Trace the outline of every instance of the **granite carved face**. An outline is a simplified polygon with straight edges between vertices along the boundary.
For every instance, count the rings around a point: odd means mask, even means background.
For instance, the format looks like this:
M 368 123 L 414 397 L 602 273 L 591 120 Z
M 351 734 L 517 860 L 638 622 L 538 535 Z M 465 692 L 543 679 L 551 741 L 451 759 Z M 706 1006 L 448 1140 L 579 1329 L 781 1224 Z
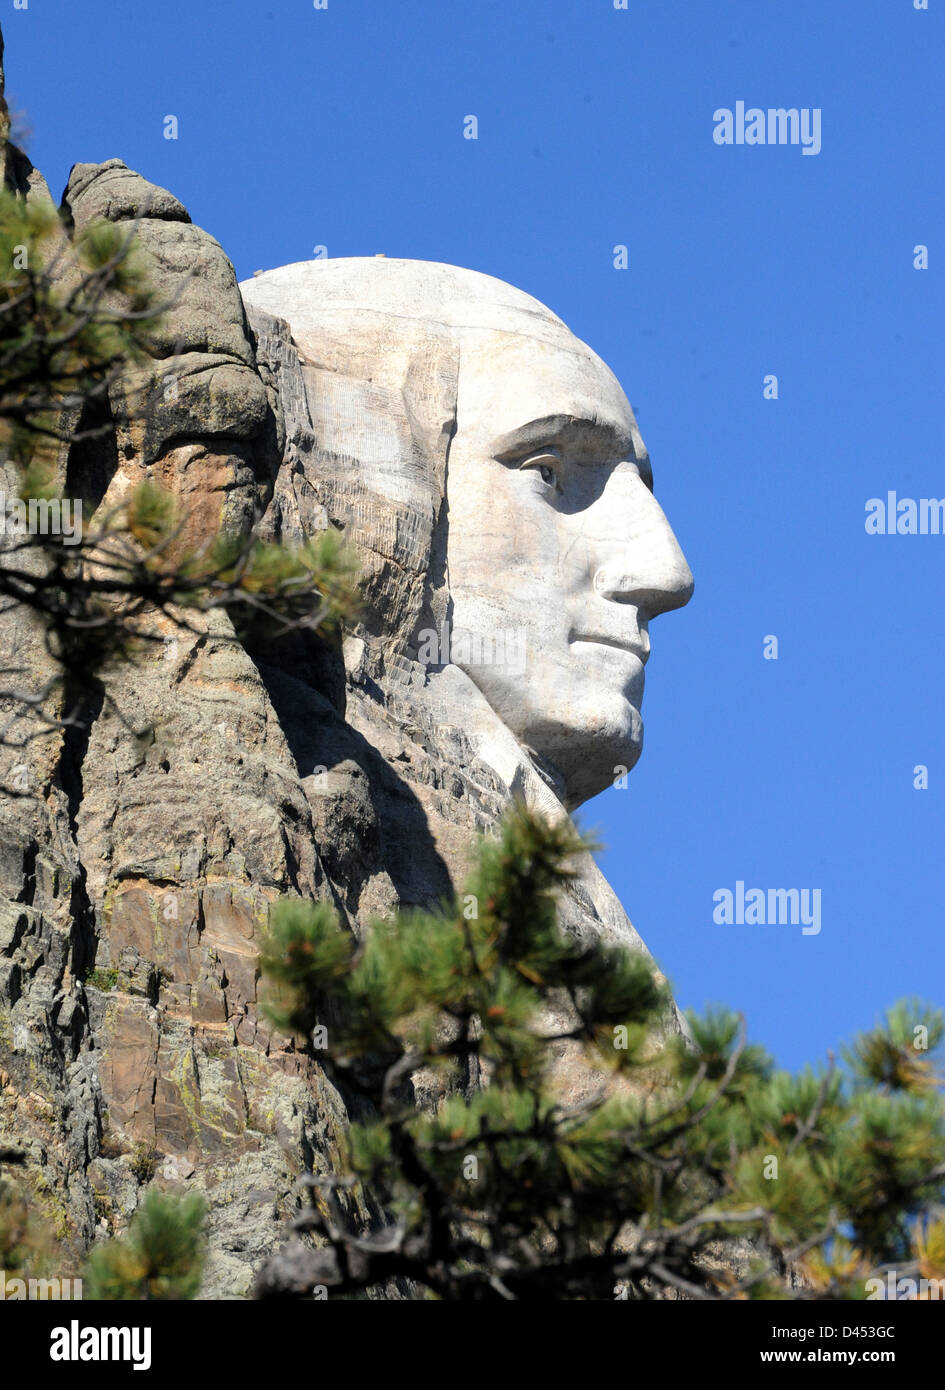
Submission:
M 626 397 L 607 366 L 539 301 L 493 278 L 436 263 L 368 259 L 306 263 L 269 272 L 243 287 L 249 303 L 287 318 L 300 352 L 316 442 L 315 481 L 328 511 L 375 560 L 371 590 L 384 601 L 414 569 L 420 574 L 416 597 L 396 610 L 410 656 L 461 668 L 572 808 L 612 783 L 617 767 L 632 767 L 642 748 L 641 708 L 650 618 L 689 601 L 693 577 L 653 492 L 648 457 Z M 444 640 L 431 660 L 423 645 L 432 632 Z
M 641 752 L 644 667 L 649 655 L 649 619 L 689 601 L 693 577 L 652 489 L 649 461 L 627 399 L 609 369 L 581 342 L 563 329 L 554 345 L 524 335 L 480 333 L 461 347 L 456 429 L 450 450 L 447 483 L 449 534 L 447 552 L 455 660 L 490 656 L 490 648 L 474 636 L 505 631 L 506 641 L 491 647 L 492 656 L 524 651 L 524 662 L 484 660 L 466 670 L 516 737 L 565 783 L 567 804 L 576 805 L 612 783 L 617 767 L 632 767 Z

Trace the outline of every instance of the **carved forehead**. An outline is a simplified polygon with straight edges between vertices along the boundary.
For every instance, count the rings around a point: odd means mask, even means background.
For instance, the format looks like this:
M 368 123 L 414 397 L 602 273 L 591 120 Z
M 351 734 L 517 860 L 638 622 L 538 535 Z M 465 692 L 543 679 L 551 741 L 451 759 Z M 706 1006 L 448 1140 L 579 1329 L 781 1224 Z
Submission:
M 457 414 L 458 430 L 485 430 L 497 436 L 526 427 L 531 422 L 559 416 L 587 429 L 600 431 L 629 444 L 637 430 L 630 404 L 612 372 L 592 350 L 565 329 L 551 342 L 508 332 L 472 330 L 462 333 Z
M 372 258 L 349 258 L 298 263 L 264 273 L 240 285 L 247 303 L 287 320 L 303 360 L 312 365 L 392 386 L 403 377 L 404 360 L 425 345 L 439 341 L 474 347 L 483 334 L 497 334 L 578 354 L 593 355 L 548 308 L 529 295 L 493 277 L 474 271 L 434 262 Z
M 347 258 L 301 262 L 261 274 L 241 286 L 247 302 L 287 320 L 304 363 L 385 387 L 399 389 L 421 358 L 439 357 L 438 371 L 455 378 L 461 427 L 476 428 L 488 419 L 499 434 L 544 416 L 559 415 L 600 422 L 614 433 L 628 434 L 636 428 L 626 397 L 610 370 L 556 315 L 532 296 L 496 278 L 475 271 L 436 262 L 379 258 Z
M 319 336 L 329 321 L 355 320 L 359 315 L 376 315 L 418 320 L 448 328 L 490 328 L 548 337 L 568 331 L 560 319 L 533 297 L 494 277 L 444 263 L 380 258 L 345 258 L 301 262 L 263 273 L 240 285 L 248 302 L 288 319 L 301 349 L 310 333 Z

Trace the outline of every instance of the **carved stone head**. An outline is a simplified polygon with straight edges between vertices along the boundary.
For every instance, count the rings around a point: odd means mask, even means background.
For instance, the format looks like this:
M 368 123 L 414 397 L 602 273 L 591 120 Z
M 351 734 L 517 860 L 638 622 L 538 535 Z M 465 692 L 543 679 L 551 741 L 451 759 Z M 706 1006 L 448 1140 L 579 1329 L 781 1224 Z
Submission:
M 372 678 L 381 684 L 421 665 L 429 682 L 451 666 L 464 672 L 570 810 L 612 783 L 616 767 L 632 767 L 641 752 L 643 686 L 651 617 L 687 603 L 694 587 L 690 570 L 653 492 L 648 456 L 626 396 L 608 367 L 550 311 L 525 293 L 484 274 L 435 263 L 376 258 L 312 261 L 261 274 L 241 287 L 248 305 L 287 320 L 300 356 L 314 444 L 303 453 L 297 510 L 305 518 L 305 487 L 334 524 L 344 527 L 363 554 L 369 607 L 363 624 Z

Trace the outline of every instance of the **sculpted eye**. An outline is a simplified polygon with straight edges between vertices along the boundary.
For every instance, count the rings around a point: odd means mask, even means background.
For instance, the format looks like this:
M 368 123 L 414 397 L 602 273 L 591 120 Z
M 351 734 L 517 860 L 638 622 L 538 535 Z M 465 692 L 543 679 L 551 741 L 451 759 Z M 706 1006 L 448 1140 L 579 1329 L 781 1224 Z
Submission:
M 560 464 L 560 457 L 556 451 L 544 450 L 542 452 L 527 458 L 521 462 L 519 466 L 521 470 L 535 470 L 547 486 L 554 487 L 557 491 L 561 491 L 559 474 Z

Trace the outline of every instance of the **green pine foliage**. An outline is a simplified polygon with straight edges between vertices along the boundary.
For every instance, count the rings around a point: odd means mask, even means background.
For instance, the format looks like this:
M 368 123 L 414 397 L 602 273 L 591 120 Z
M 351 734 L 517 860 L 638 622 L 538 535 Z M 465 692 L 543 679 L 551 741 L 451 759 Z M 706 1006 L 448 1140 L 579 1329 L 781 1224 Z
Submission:
M 688 1037 L 672 1028 L 667 990 L 647 960 L 614 947 L 574 942 L 558 927 L 556 898 L 583 843 L 568 824 L 550 824 L 519 807 L 482 847 L 476 870 L 457 902 L 431 913 L 411 912 L 374 924 L 360 943 L 345 932 L 327 905 L 290 901 L 277 904 L 261 964 L 274 1026 L 296 1036 L 347 1093 L 358 1095 L 360 1119 L 349 1130 L 345 1173 L 312 1182 L 312 1207 L 297 1225 L 315 1234 L 310 1282 L 346 1295 L 401 1275 L 419 1293 L 445 1298 L 863 1298 L 870 1274 L 890 1264 L 944 1276 L 945 1111 L 940 1092 L 941 1013 L 906 1001 L 850 1047 L 847 1063 L 787 1074 L 745 1037 L 742 1021 L 726 1009 L 690 1017 Z M 337 1195 L 355 1183 L 386 1212 L 377 1230 L 353 1230 Z M 558 1064 L 563 1046 L 569 1048 L 568 1077 L 579 1079 L 575 1100 L 562 1093 Z M 281 1292 L 278 1256 L 259 1285 L 267 1297 Z M 421 1076 L 429 1104 L 419 1108 L 407 1079 Z
M 94 1299 L 128 1301 L 145 1299 L 182 1300 L 194 1298 L 200 1286 L 205 1256 L 203 1229 L 206 1215 L 206 1203 L 199 1193 L 177 1198 L 151 1190 L 136 1213 L 125 1236 L 95 1247 L 89 1257 L 83 1276 L 83 1296 Z
M 7 190 L 0 190 L 0 448 L 23 467 L 27 495 L 48 495 L 56 459 L 56 447 L 63 437 L 62 412 L 105 395 L 115 373 L 144 359 L 149 328 L 159 321 L 161 309 L 148 285 L 144 264 L 128 230 L 104 221 L 87 226 L 69 243 L 54 208 L 38 200 L 28 203 Z
M 31 1204 L 24 1184 L 15 1182 L 11 1177 L 0 1177 L 0 1270 L 10 1277 L 37 1278 L 45 1275 L 53 1243 L 48 1229 L 37 1215 L 35 1202 Z

